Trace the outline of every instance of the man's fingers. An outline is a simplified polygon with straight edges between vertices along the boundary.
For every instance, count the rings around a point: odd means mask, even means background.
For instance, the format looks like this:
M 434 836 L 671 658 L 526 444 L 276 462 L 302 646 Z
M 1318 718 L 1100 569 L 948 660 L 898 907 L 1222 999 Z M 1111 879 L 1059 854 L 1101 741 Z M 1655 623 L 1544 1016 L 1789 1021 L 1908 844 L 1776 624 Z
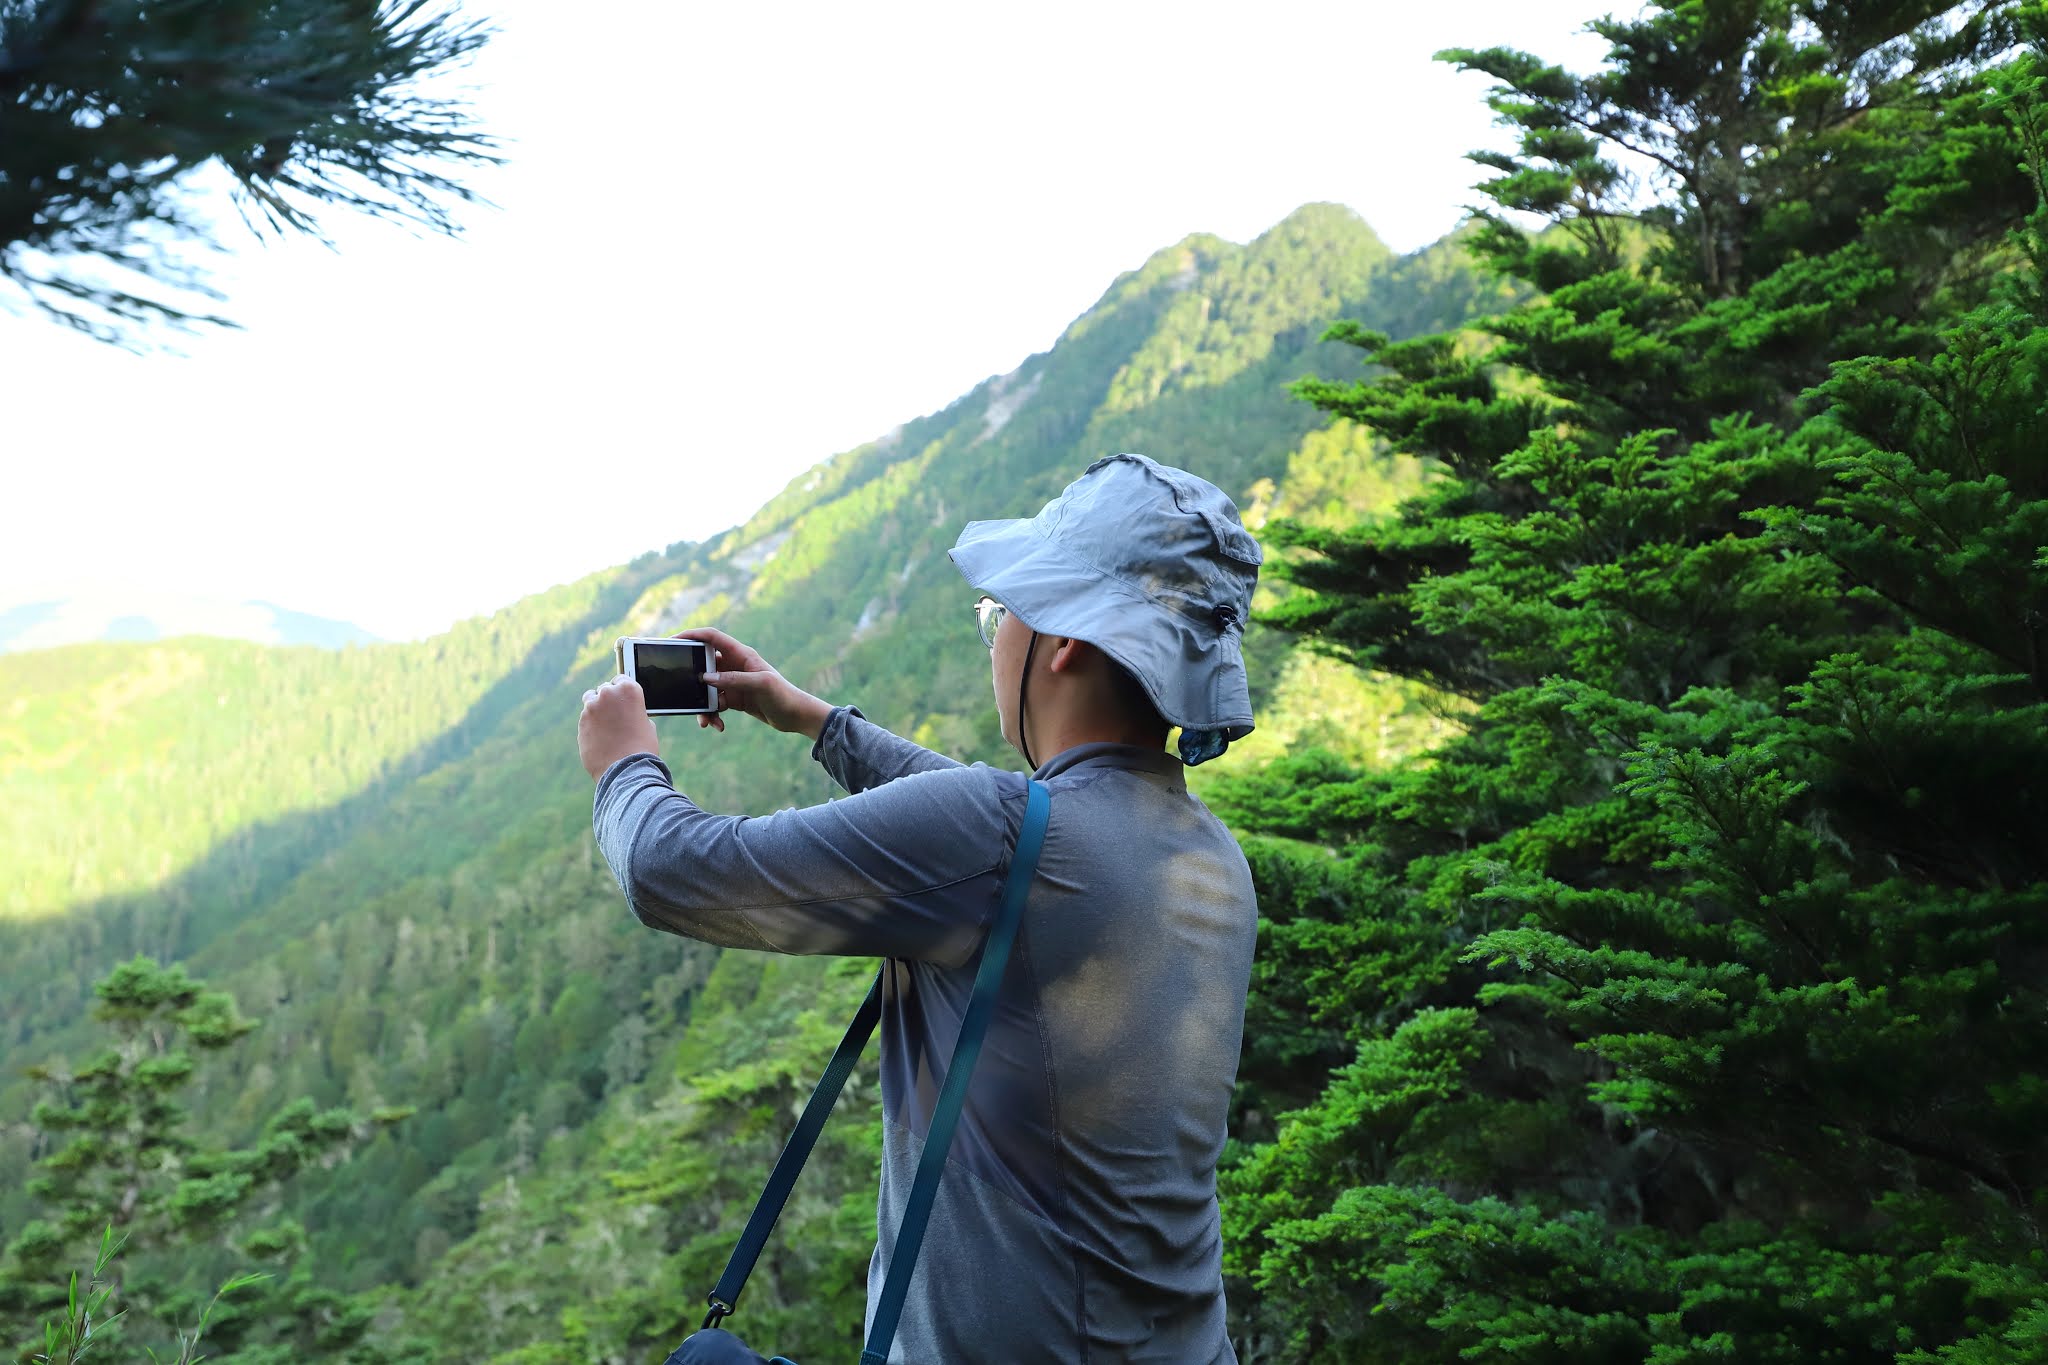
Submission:
M 706 683 L 723 691 L 748 692 L 755 691 L 773 675 L 762 672 L 752 672 L 730 669 L 722 669 L 702 675 Z
M 595 688 L 586 690 L 583 696 L 584 709 L 614 705 L 644 705 L 644 691 L 636 681 L 622 674 L 617 675 Z
M 757 652 L 721 630 L 709 627 L 698 627 L 679 632 L 672 638 L 697 640 L 712 645 L 722 657 L 723 662 L 738 670 L 753 670 L 765 667 L 765 662 Z

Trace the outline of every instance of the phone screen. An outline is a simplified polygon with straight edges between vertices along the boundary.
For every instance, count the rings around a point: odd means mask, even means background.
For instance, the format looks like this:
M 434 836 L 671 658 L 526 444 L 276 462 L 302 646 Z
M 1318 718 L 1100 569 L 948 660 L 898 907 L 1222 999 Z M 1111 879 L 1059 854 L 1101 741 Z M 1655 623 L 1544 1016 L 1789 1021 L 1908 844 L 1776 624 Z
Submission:
M 703 712 L 709 709 L 709 692 L 702 676 L 708 668 L 708 647 L 699 641 L 675 641 L 656 643 L 638 642 L 633 645 L 635 677 L 644 693 L 648 711 L 675 710 Z

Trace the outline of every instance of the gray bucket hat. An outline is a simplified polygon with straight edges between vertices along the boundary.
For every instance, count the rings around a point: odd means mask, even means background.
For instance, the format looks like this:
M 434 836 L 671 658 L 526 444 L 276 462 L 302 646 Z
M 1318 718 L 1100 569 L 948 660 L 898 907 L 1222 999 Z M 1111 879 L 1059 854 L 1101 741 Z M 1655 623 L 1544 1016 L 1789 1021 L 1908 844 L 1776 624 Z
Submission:
M 1002 602 L 1037 632 L 1082 639 L 1102 650 L 1135 677 L 1167 722 L 1181 727 L 1180 758 L 1190 766 L 1214 757 L 1254 728 L 1240 641 L 1263 555 L 1227 494 L 1197 475 L 1127 452 L 1098 460 L 1033 518 L 969 522 L 948 555 L 972 587 Z

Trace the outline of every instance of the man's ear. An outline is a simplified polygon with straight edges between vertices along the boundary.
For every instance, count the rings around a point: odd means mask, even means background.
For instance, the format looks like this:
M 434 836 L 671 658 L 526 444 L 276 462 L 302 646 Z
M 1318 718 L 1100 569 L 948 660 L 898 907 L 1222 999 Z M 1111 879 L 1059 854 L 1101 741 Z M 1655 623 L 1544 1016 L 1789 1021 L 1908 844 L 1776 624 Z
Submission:
M 1053 649 L 1048 665 L 1049 669 L 1056 673 L 1070 672 L 1082 664 L 1093 647 L 1088 642 L 1072 637 L 1051 637 Z

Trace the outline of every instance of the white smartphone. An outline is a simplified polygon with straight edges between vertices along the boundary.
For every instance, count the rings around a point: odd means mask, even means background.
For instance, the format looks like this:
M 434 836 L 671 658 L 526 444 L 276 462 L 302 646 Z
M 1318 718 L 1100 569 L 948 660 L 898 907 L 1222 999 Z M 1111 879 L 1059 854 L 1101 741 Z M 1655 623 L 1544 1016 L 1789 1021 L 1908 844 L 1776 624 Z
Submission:
M 642 687 L 648 715 L 686 715 L 715 713 L 719 706 L 718 689 L 705 683 L 702 675 L 713 670 L 710 647 L 702 641 L 669 638 L 621 637 L 615 641 L 616 672 L 635 680 Z

